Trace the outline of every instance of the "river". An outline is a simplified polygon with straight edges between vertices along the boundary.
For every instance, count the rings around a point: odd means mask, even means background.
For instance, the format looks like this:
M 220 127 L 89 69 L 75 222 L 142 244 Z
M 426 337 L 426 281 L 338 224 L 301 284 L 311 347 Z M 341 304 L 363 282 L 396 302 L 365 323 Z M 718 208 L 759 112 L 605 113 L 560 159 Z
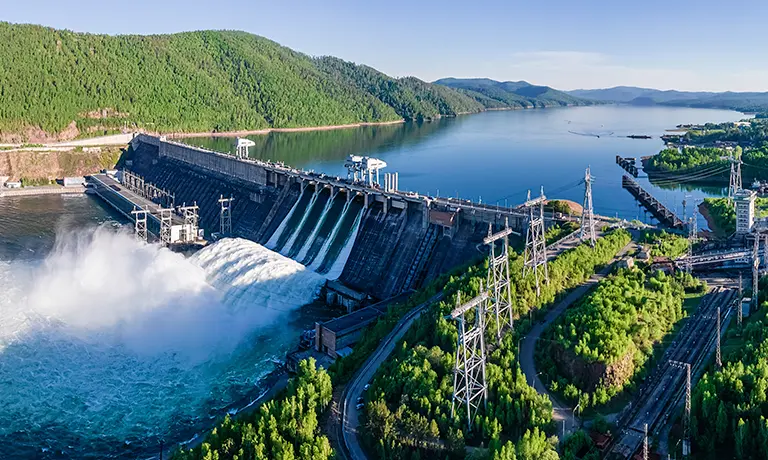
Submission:
M 130 225 L 89 195 L 0 198 L 0 376 L 0 437 L 6 458 L 144 458 L 155 452 L 161 440 L 176 443 L 206 429 L 227 410 L 261 391 L 264 376 L 273 368 L 272 361 L 294 345 L 300 331 L 326 315 L 307 305 L 324 279 L 287 258 L 244 240 L 227 240 L 187 259 L 155 246 L 139 243 L 129 235 Z M 594 177 L 594 202 L 597 213 L 631 218 L 642 216 L 630 195 L 619 186 L 623 171 L 615 164 L 615 154 L 638 157 L 653 154 L 663 146 L 659 139 L 637 140 L 621 137 L 637 133 L 657 136 L 680 123 L 737 120 L 744 116 L 733 111 L 602 106 L 594 107 L 491 112 L 431 122 L 300 133 L 277 133 L 252 138 L 257 144 L 251 155 L 335 175 L 346 175 L 342 164 L 348 154 L 366 154 L 386 160 L 389 171 L 399 171 L 401 189 L 509 204 L 522 202 L 528 189 L 536 193 L 541 185 L 550 196 L 582 202 L 584 168 L 591 166 Z M 641 184 L 682 215 L 682 200 L 722 194 L 722 189 L 680 188 L 661 189 L 640 178 Z M 186 141 L 222 151 L 233 150 L 232 138 L 195 138 Z

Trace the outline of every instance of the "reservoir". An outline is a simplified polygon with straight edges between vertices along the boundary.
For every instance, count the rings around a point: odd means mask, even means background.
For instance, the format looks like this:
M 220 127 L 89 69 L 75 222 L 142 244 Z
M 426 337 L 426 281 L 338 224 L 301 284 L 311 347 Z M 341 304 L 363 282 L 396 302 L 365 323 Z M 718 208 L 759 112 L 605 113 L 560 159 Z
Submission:
M 223 413 L 243 406 L 262 391 L 266 375 L 295 343 L 300 332 L 327 314 L 308 307 L 326 278 L 296 262 L 330 250 L 284 236 L 268 248 L 244 239 L 226 239 L 187 258 L 129 236 L 131 226 L 89 195 L 0 198 L 0 352 L 0 437 L 9 458 L 146 458 L 154 454 L 161 440 L 168 444 L 186 440 L 210 427 Z M 631 195 L 620 187 L 623 170 L 615 164 L 615 156 L 639 157 L 656 153 L 663 146 L 658 136 L 678 124 L 731 121 L 745 118 L 738 112 L 676 108 L 590 107 L 492 112 L 431 122 L 300 133 L 277 133 L 255 137 L 251 156 L 345 177 L 343 163 L 349 153 L 379 157 L 400 174 L 400 188 L 432 195 L 455 196 L 499 204 L 523 202 L 528 188 L 535 194 L 542 185 L 550 197 L 582 201 L 584 169 L 592 166 L 595 211 L 632 219 L 641 215 Z M 677 184 L 662 189 L 638 180 L 670 208 L 682 214 L 682 201 L 722 194 L 721 188 L 704 189 Z M 184 141 L 223 152 L 234 150 L 233 138 L 193 138 Z M 326 212 L 349 213 L 348 227 L 359 225 L 359 210 L 338 208 L 328 199 Z M 628 139 L 630 134 L 653 135 L 654 139 Z M 308 224 L 303 239 L 309 241 L 315 232 Z
M 491 204 L 522 203 L 529 188 L 535 195 L 543 185 L 547 197 L 583 201 L 583 185 L 578 184 L 588 165 L 594 177 L 593 194 L 595 211 L 600 214 L 631 219 L 643 217 L 631 195 L 621 188 L 622 169 L 615 164 L 615 155 L 639 158 L 657 153 L 664 146 L 659 136 L 679 124 L 734 121 L 747 117 L 739 112 L 720 110 L 662 107 L 639 107 L 607 105 L 601 106 L 489 112 L 429 122 L 366 127 L 351 129 L 294 133 L 278 133 L 248 137 L 257 144 L 251 150 L 251 157 L 284 162 L 292 166 L 345 177 L 344 161 L 348 154 L 367 155 L 382 159 L 389 165 L 385 171 L 399 172 L 401 189 L 432 195 L 460 197 Z M 638 183 L 682 217 L 682 200 L 688 195 L 688 202 L 710 196 L 721 196 L 722 188 L 671 184 L 664 189 L 650 184 L 642 177 Z M 234 152 L 234 138 L 186 138 L 184 142 L 223 152 Z M 629 139 L 626 135 L 651 135 L 653 139 Z

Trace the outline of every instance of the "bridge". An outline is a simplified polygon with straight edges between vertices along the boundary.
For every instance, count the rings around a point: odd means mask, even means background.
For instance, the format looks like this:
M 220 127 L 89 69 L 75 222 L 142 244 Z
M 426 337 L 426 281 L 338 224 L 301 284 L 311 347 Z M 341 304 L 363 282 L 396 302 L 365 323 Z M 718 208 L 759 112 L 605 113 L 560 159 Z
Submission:
M 636 181 L 627 175 L 623 175 L 622 180 L 622 187 L 626 189 L 661 223 L 675 230 L 684 230 L 685 224 L 682 220 L 671 211 L 648 192 L 641 187 Z
M 616 163 L 629 173 L 636 178 L 638 177 L 638 169 L 636 166 L 636 160 L 633 158 L 624 158 L 616 154 Z

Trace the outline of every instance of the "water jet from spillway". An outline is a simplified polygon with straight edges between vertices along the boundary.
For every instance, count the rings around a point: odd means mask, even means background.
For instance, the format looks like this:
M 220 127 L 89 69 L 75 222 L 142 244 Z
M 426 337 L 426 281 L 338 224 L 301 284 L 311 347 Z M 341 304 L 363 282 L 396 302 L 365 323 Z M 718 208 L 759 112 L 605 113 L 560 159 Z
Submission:
M 301 331 L 283 317 L 315 298 L 325 279 L 297 263 L 252 242 L 239 239 L 223 239 L 187 259 L 158 246 L 139 242 L 129 234 L 102 229 L 60 236 L 52 252 L 42 261 L 0 261 L 0 283 L 6 288 L 0 296 L 0 415 L 0 437 L 10 449 L 9 457 L 39 457 L 43 448 L 73 458 L 112 456 L 134 458 L 157 446 L 158 438 L 173 439 L 207 427 L 213 415 L 220 415 L 231 404 L 252 393 L 259 382 L 273 367 L 269 359 L 282 357 Z

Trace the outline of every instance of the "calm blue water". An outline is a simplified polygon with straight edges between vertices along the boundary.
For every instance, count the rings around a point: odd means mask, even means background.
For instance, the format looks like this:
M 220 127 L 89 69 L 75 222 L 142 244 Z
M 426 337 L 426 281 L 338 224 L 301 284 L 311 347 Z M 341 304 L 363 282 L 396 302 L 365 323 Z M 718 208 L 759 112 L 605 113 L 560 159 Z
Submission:
M 385 160 L 388 164 L 387 171 L 400 173 L 400 189 L 433 195 L 456 196 L 492 203 L 509 204 L 524 202 L 527 189 L 536 194 L 542 185 L 549 197 L 583 201 L 583 185 L 576 185 L 589 165 L 596 180 L 593 187 L 594 205 L 597 213 L 631 219 L 643 216 L 630 194 L 621 188 L 622 169 L 615 163 L 615 156 L 638 157 L 656 154 L 664 145 L 658 136 L 682 123 L 735 121 L 746 117 L 739 112 L 703 109 L 652 107 L 598 106 L 568 108 L 489 112 L 426 123 L 307 133 L 280 133 L 251 137 L 257 143 L 250 156 L 285 162 L 290 165 L 341 176 L 347 175 L 342 163 L 348 154 L 366 154 Z M 688 198 L 687 215 L 691 215 L 691 202 L 705 197 L 722 195 L 724 188 L 685 187 L 659 188 L 642 178 L 638 181 L 671 209 L 683 215 L 682 200 Z M 233 151 L 233 138 L 197 138 L 184 141 L 221 151 Z M 654 139 L 645 140 L 625 138 L 631 134 L 653 135 Z

